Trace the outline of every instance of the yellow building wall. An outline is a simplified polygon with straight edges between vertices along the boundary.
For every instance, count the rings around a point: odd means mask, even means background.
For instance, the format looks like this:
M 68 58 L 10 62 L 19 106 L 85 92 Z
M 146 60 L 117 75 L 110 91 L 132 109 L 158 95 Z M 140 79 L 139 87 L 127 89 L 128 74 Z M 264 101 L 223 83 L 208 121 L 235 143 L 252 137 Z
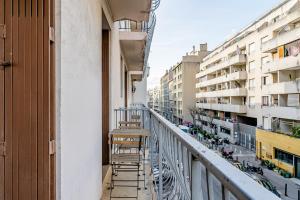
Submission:
M 294 175 L 294 166 L 291 165 L 276 159 L 275 158 L 275 153 L 274 148 L 276 148 L 295 155 L 300 157 L 300 139 L 286 135 L 268 131 L 259 129 L 257 129 L 256 132 L 256 153 L 257 157 L 263 160 L 268 160 L 275 164 L 276 166 L 289 172 Z

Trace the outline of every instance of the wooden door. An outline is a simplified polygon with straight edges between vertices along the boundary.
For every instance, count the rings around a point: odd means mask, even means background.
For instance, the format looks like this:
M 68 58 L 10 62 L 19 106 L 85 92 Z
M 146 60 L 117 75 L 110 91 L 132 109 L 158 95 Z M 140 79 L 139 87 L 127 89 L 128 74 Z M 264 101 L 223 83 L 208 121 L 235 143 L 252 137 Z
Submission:
M 5 149 L 3 149 L 7 146 L 5 144 L 4 123 L 5 123 L 4 118 L 4 81 L 5 81 L 4 77 L 4 73 L 3 66 L 0 66 L 0 200 L 5 199 L 5 192 L 4 194 L 5 186 L 5 179 L 4 181 L 5 173 Z M 4 31 L 5 16 L 4 9 L 5 3 L 4 5 L 4 0 L 0 0 L 0 62 L 3 62 L 5 58 L 4 49 L 5 48 L 4 41 Z
M 110 77 L 109 68 L 109 30 L 103 29 L 102 32 L 102 164 L 105 165 L 109 164 L 109 147 L 108 143 L 109 137 L 108 138 L 109 132 L 109 117 L 110 119 L 109 110 L 109 75 Z
M 0 199 L 9 200 L 38 200 L 36 199 L 46 200 L 55 199 L 55 67 L 54 63 L 55 59 L 54 18 L 54 0 L 0 0 L 0 23 L 2 28 L 0 42 L 0 62 L 12 63 L 5 66 L 0 67 L 0 162 Z

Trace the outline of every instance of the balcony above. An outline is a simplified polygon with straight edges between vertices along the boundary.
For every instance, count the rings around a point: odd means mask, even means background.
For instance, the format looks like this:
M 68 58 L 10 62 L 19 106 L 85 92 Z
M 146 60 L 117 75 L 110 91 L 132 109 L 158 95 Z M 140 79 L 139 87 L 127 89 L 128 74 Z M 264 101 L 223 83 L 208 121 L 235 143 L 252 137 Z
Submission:
M 247 111 L 247 107 L 245 105 L 241 105 L 225 104 L 219 104 L 203 103 L 198 103 L 195 105 L 199 108 L 207 109 L 212 110 L 228 112 L 239 113 L 246 113 Z
M 134 71 L 132 72 L 131 73 L 131 80 L 134 81 L 142 81 L 143 77 L 143 72 L 139 71 L 135 71 L 137 72 Z
M 300 79 L 298 79 L 298 80 L 286 82 L 276 83 L 268 85 L 263 86 L 262 91 L 263 94 L 269 94 L 267 95 L 276 94 L 296 94 L 300 92 L 299 90 L 300 88 Z
M 230 81 L 241 80 L 246 80 L 247 78 L 247 72 L 245 71 L 240 71 L 236 72 L 222 76 L 209 80 L 200 82 L 196 85 L 197 88 L 201 87 L 205 87 L 221 83 Z
M 148 62 L 148 58 L 150 50 L 153 35 L 156 22 L 156 18 L 154 13 L 152 13 L 149 21 L 136 22 L 129 20 L 125 20 L 119 21 L 120 43 L 123 51 L 127 66 L 129 71 L 141 71 L 145 72 Z
M 110 7 L 115 21 L 119 20 L 128 19 L 136 21 L 148 21 L 149 17 L 149 12 L 150 14 L 151 8 L 152 0 L 109 0 Z
M 208 98 L 213 97 L 219 97 L 242 96 L 247 96 L 247 89 L 245 88 L 237 88 L 233 89 L 221 90 L 216 91 L 204 92 L 200 92 L 196 94 L 196 98 L 200 98 L 204 97 Z
M 296 40 L 300 38 L 300 28 L 296 28 L 288 32 L 283 33 L 272 39 L 262 44 L 262 52 L 266 53 L 275 52 L 277 51 L 277 47 L 287 44 Z
M 273 117 L 286 119 L 295 120 L 300 120 L 300 108 L 298 107 L 289 107 L 271 106 L 265 106 L 262 108 L 262 112 L 263 116 L 269 117 Z
M 300 69 L 300 55 L 296 56 L 291 56 L 280 59 L 275 59 L 272 61 L 266 64 L 262 67 L 262 73 L 274 73 L 281 70 L 295 70 Z
M 198 78 L 214 72 L 230 66 L 237 65 L 241 65 L 246 64 L 247 60 L 247 56 L 244 54 L 240 54 L 242 55 L 236 55 L 228 59 L 228 60 L 221 63 L 220 63 L 208 68 L 207 69 L 200 72 L 196 75 L 196 78 Z
M 144 63 L 144 53 L 146 45 L 147 33 L 145 32 L 129 32 L 121 31 L 120 34 L 120 43 L 122 48 L 124 52 L 124 56 L 126 60 L 128 69 L 130 71 L 143 71 Z

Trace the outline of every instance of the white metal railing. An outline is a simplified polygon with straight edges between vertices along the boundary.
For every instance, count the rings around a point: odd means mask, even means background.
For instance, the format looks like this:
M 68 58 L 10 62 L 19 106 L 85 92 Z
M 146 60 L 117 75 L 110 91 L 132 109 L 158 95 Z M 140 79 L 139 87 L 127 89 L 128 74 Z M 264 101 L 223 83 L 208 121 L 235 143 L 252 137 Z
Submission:
M 149 154 L 151 162 L 151 167 L 154 178 L 154 188 L 157 194 L 157 199 L 161 200 L 166 199 L 189 200 L 242 200 L 255 199 L 260 200 L 262 199 L 279 200 L 279 198 L 256 182 L 244 173 L 214 152 L 186 133 L 181 130 L 176 126 L 154 111 L 144 107 L 135 107 L 131 108 L 121 108 L 115 110 L 116 120 L 116 126 L 120 120 L 130 120 L 131 115 L 141 115 L 141 127 L 151 130 L 150 142 L 146 144 L 149 148 Z
M 151 136 L 150 148 L 152 168 L 153 172 L 156 173 L 156 187 L 159 199 L 202 199 L 206 200 L 215 199 L 264 199 L 279 199 L 278 197 L 261 186 L 245 174 L 215 153 L 187 134 L 152 110 L 149 113 Z

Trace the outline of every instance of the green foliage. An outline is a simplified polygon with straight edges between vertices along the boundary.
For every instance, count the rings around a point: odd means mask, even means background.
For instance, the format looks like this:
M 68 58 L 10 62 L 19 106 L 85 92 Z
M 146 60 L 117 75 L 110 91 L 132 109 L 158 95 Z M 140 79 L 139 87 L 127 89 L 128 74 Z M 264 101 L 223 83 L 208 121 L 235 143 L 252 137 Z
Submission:
M 295 126 L 293 127 L 292 128 L 292 133 L 294 137 L 299 138 L 300 138 L 300 126 Z

